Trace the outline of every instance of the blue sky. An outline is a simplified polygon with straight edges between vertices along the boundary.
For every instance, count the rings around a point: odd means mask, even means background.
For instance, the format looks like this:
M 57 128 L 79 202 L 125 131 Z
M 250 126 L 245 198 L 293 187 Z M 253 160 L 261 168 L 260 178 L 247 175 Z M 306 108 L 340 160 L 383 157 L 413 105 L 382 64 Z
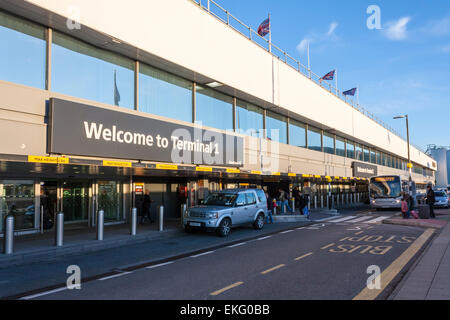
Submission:
M 333 69 L 338 69 L 339 90 L 346 90 L 358 86 L 360 90 L 360 104 L 406 137 L 405 120 L 393 120 L 392 116 L 409 113 L 411 142 L 424 149 L 429 144 L 450 145 L 450 80 L 448 76 L 450 69 L 450 1 L 446 0 L 342 0 L 338 1 L 328 0 L 302 1 L 298 0 L 217 0 L 218 4 L 225 8 L 242 21 L 255 29 L 270 12 L 272 19 L 272 42 L 306 65 L 305 39 L 310 42 L 311 69 L 315 74 L 322 75 Z M 366 12 L 369 5 L 376 5 L 380 8 L 381 18 L 381 29 L 369 30 L 366 23 L 369 16 Z

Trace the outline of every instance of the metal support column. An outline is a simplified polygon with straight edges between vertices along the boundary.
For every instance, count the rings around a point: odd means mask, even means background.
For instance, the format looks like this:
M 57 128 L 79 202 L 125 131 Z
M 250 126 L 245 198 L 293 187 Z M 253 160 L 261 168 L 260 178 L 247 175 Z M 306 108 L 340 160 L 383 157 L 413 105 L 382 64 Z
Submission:
M 64 213 L 60 211 L 57 215 L 56 218 L 56 225 L 55 232 L 56 230 L 55 239 L 55 246 L 59 247 L 63 246 L 64 232 Z
M 132 208 L 131 215 L 130 227 L 131 227 L 130 233 L 133 237 L 134 236 L 137 234 L 137 208 Z
M 104 210 L 100 210 L 98 211 L 97 220 L 97 240 L 102 241 L 104 238 Z
M 164 219 L 164 206 L 161 205 L 159 208 L 159 231 L 163 231 Z
M 10 215 L 8 215 L 5 219 L 4 248 L 4 254 L 8 255 L 13 253 L 14 245 L 14 216 Z

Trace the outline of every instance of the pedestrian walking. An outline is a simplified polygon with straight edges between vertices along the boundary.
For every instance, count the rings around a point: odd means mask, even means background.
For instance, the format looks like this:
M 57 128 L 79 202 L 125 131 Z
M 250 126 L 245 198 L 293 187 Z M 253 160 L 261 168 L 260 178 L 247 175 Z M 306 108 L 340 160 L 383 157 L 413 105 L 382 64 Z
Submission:
M 144 221 L 145 217 L 147 217 L 151 224 L 152 223 L 154 222 L 152 218 L 151 217 L 151 203 L 153 202 L 150 196 L 150 192 L 147 191 L 143 197 L 142 208 L 141 225 Z
M 426 202 L 429 206 L 430 210 L 430 216 L 433 218 L 435 218 L 434 208 L 435 200 L 435 194 L 433 190 L 431 185 L 428 185 L 427 187 Z
M 405 192 L 402 192 L 402 196 L 401 207 L 402 215 L 404 219 L 408 219 L 410 218 L 411 204 L 411 198 L 409 194 Z
M 273 223 L 273 203 L 274 205 L 273 198 L 267 193 L 269 192 L 265 191 L 265 195 L 267 200 L 267 209 L 268 215 L 266 219 L 266 223 L 274 224 Z
M 292 208 L 290 207 L 287 193 L 282 189 L 280 187 L 279 191 L 278 206 L 282 208 L 283 213 L 286 213 L 286 208 L 291 212 L 292 212 Z

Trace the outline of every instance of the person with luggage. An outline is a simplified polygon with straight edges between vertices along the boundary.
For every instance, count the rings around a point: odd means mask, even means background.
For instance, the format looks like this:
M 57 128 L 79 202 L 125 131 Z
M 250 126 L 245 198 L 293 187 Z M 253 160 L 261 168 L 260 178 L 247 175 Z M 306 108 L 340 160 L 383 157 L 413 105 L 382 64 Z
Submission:
M 280 194 L 278 200 L 278 206 L 281 207 L 282 212 L 286 214 L 285 209 L 286 208 L 291 212 L 292 212 L 292 208 L 290 207 L 287 193 L 282 189 L 280 187 L 279 192 Z
M 265 195 L 267 200 L 268 217 L 267 215 L 266 223 L 274 224 L 273 223 L 273 207 L 274 203 L 273 198 L 269 195 L 267 191 L 265 191 Z
M 430 212 L 430 216 L 431 218 L 435 218 L 434 208 L 435 200 L 435 194 L 433 190 L 431 185 L 428 185 L 427 187 L 426 202 L 429 206 Z
M 151 203 L 153 202 L 150 196 L 150 193 L 147 191 L 143 197 L 142 208 L 141 225 L 144 221 L 145 217 L 147 217 L 151 224 L 152 223 L 154 222 L 152 218 L 151 217 Z
M 401 208 L 402 214 L 404 219 L 409 219 L 410 217 L 411 210 L 413 209 L 412 200 L 411 202 L 412 198 L 408 193 L 405 192 L 402 192 L 403 195 L 401 204 Z

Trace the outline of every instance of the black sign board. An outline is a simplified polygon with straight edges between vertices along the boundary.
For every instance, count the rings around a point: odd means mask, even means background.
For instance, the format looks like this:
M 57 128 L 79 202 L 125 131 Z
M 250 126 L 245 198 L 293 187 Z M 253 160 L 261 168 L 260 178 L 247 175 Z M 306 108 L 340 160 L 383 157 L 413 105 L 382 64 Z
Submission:
M 369 178 L 375 176 L 377 176 L 378 172 L 377 171 L 377 166 L 372 165 L 365 163 L 357 162 L 353 162 L 352 166 L 353 168 L 353 176 L 356 177 L 360 177 Z
M 203 129 L 196 126 L 188 126 L 122 112 L 96 107 L 59 99 L 51 98 L 50 103 L 48 153 L 136 160 L 140 160 L 188 164 L 233 166 L 238 167 L 243 166 L 243 138 L 228 134 Z

